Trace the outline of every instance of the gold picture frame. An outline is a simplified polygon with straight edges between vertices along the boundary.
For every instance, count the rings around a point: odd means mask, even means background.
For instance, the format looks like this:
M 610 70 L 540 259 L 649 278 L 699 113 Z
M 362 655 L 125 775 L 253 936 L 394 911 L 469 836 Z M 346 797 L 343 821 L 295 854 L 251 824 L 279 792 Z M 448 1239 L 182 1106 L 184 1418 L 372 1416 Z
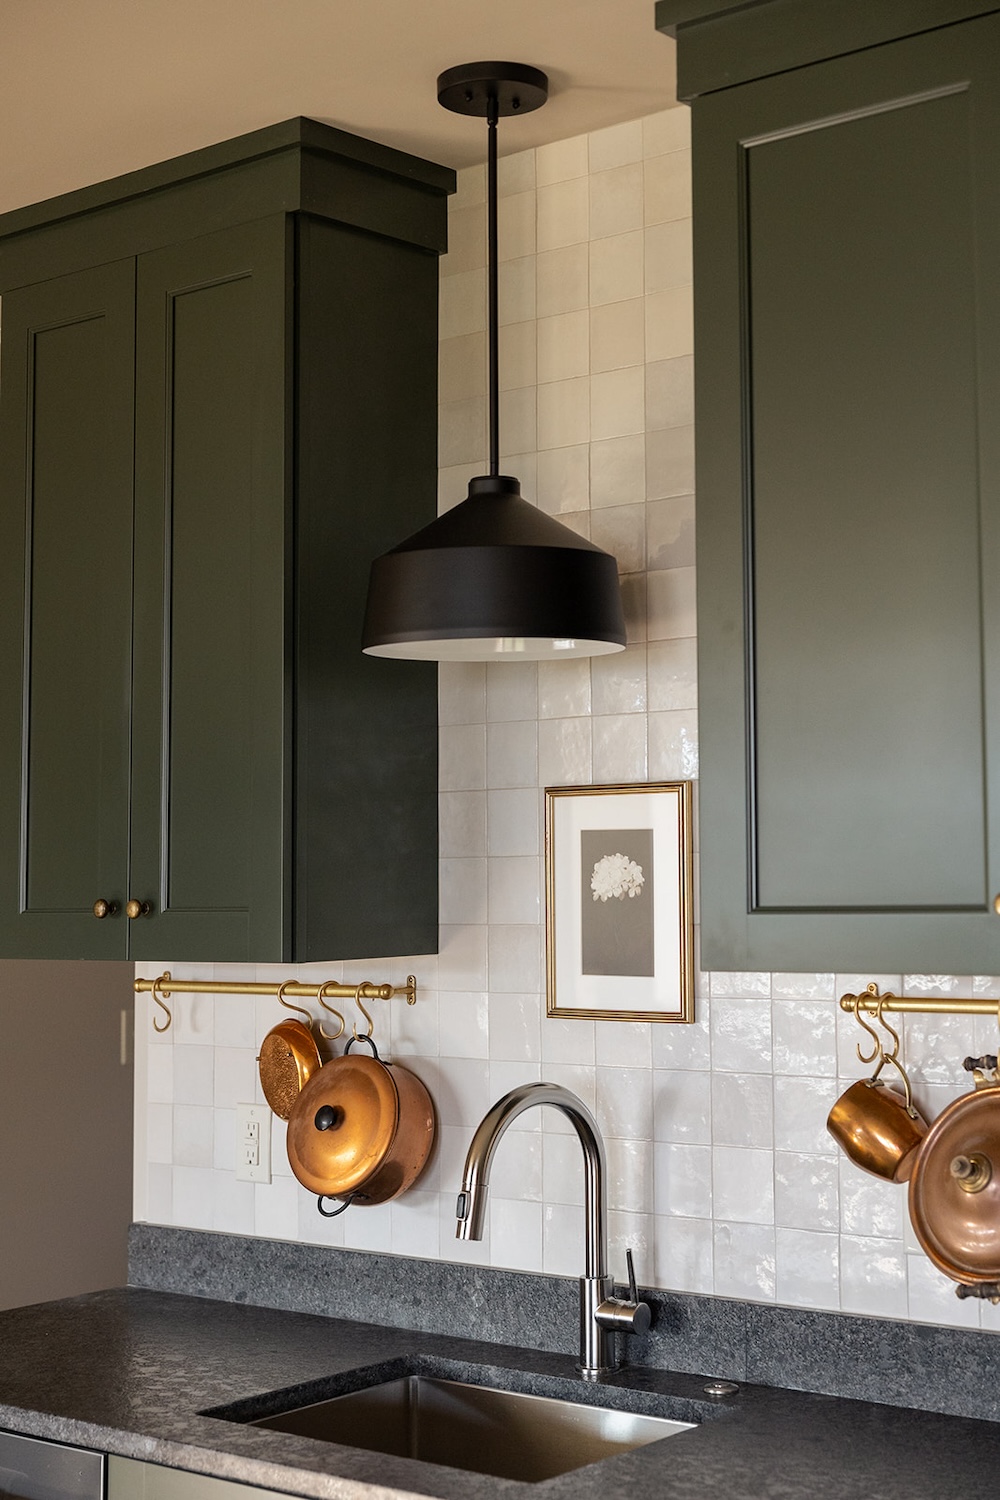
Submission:
M 552 787 L 545 788 L 546 1006 L 547 1016 L 688 1024 L 695 1019 L 692 875 L 692 784 L 689 780 L 650 783 Z

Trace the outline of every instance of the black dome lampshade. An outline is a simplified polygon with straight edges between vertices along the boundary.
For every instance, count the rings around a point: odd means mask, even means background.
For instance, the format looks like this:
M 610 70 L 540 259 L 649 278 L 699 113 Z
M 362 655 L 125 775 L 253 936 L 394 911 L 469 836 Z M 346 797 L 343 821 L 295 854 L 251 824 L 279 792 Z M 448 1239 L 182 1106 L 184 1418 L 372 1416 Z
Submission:
M 518 479 L 499 474 L 497 235 L 497 118 L 541 107 L 547 96 L 546 74 L 522 64 L 489 62 L 453 68 L 438 77 L 438 101 L 457 112 L 484 117 L 488 120 L 489 473 L 470 480 L 468 498 L 372 563 L 362 650 L 371 655 L 398 658 L 465 661 L 542 660 L 603 655 L 625 648 L 626 632 L 615 559 L 521 497 Z

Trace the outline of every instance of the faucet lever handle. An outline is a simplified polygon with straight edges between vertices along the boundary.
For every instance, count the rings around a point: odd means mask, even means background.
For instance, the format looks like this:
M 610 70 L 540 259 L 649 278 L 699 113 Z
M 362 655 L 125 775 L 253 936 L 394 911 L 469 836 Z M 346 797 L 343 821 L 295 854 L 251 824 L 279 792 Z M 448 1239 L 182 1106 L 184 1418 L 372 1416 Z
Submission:
M 634 1268 L 632 1248 L 628 1247 L 626 1250 L 626 1259 L 628 1275 L 629 1293 L 629 1300 L 634 1304 L 638 1303 L 638 1294 Z

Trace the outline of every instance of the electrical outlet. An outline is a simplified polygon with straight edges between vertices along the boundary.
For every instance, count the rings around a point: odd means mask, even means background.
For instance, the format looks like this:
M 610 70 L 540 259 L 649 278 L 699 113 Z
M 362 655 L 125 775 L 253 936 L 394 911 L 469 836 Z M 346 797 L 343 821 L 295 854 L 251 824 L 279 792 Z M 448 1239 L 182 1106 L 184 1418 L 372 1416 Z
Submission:
M 264 1183 L 271 1183 L 271 1113 L 269 1107 L 263 1104 L 239 1104 L 237 1108 L 236 1153 L 236 1179 Z

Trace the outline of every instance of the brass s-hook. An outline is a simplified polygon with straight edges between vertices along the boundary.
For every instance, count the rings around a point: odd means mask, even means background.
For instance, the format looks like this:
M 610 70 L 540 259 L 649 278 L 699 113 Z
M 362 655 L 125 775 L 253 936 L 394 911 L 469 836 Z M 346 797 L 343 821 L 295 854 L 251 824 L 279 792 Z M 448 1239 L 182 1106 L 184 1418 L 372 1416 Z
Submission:
M 152 998 L 165 1014 L 166 1018 L 163 1024 L 159 1024 L 154 1013 L 152 1020 L 154 1030 L 158 1033 L 162 1033 L 169 1029 L 172 1023 L 172 1013 L 166 1002 L 163 986 L 164 981 L 169 981 L 171 977 L 169 970 L 153 980 L 151 984 L 150 991 Z
M 327 1002 L 324 997 L 325 991 L 336 983 L 332 981 L 327 981 L 319 986 L 317 993 L 317 998 L 321 1006 L 339 1020 L 340 1025 L 338 1031 L 334 1033 L 327 1032 L 320 1020 L 318 1027 L 321 1036 L 327 1041 L 335 1041 L 343 1034 L 346 1028 L 346 1022 L 342 1013 Z
M 306 1024 L 311 1027 L 312 1021 L 311 1013 L 305 1007 L 297 1005 L 285 998 L 285 991 L 294 981 L 286 981 L 279 984 L 276 994 L 276 998 L 283 1007 L 296 1012 L 305 1017 Z
M 876 1057 L 881 1057 L 879 1068 L 884 1064 L 884 1052 L 881 1040 L 876 1032 L 863 1018 L 861 1012 L 863 997 L 859 995 L 854 995 L 852 1009 L 856 1021 L 873 1040 L 874 1048 L 870 1055 L 864 1053 L 860 1042 L 855 1046 L 859 1060 L 866 1065 L 875 1061 Z M 877 992 L 877 986 L 869 985 L 867 994 L 874 996 Z
M 367 1032 L 359 1034 L 356 1023 L 352 1024 L 353 1037 L 357 1041 L 371 1037 L 374 1029 L 373 1018 L 366 1009 L 361 996 L 370 982 L 364 981 L 356 987 L 354 999 L 357 1007 L 368 1023 Z

